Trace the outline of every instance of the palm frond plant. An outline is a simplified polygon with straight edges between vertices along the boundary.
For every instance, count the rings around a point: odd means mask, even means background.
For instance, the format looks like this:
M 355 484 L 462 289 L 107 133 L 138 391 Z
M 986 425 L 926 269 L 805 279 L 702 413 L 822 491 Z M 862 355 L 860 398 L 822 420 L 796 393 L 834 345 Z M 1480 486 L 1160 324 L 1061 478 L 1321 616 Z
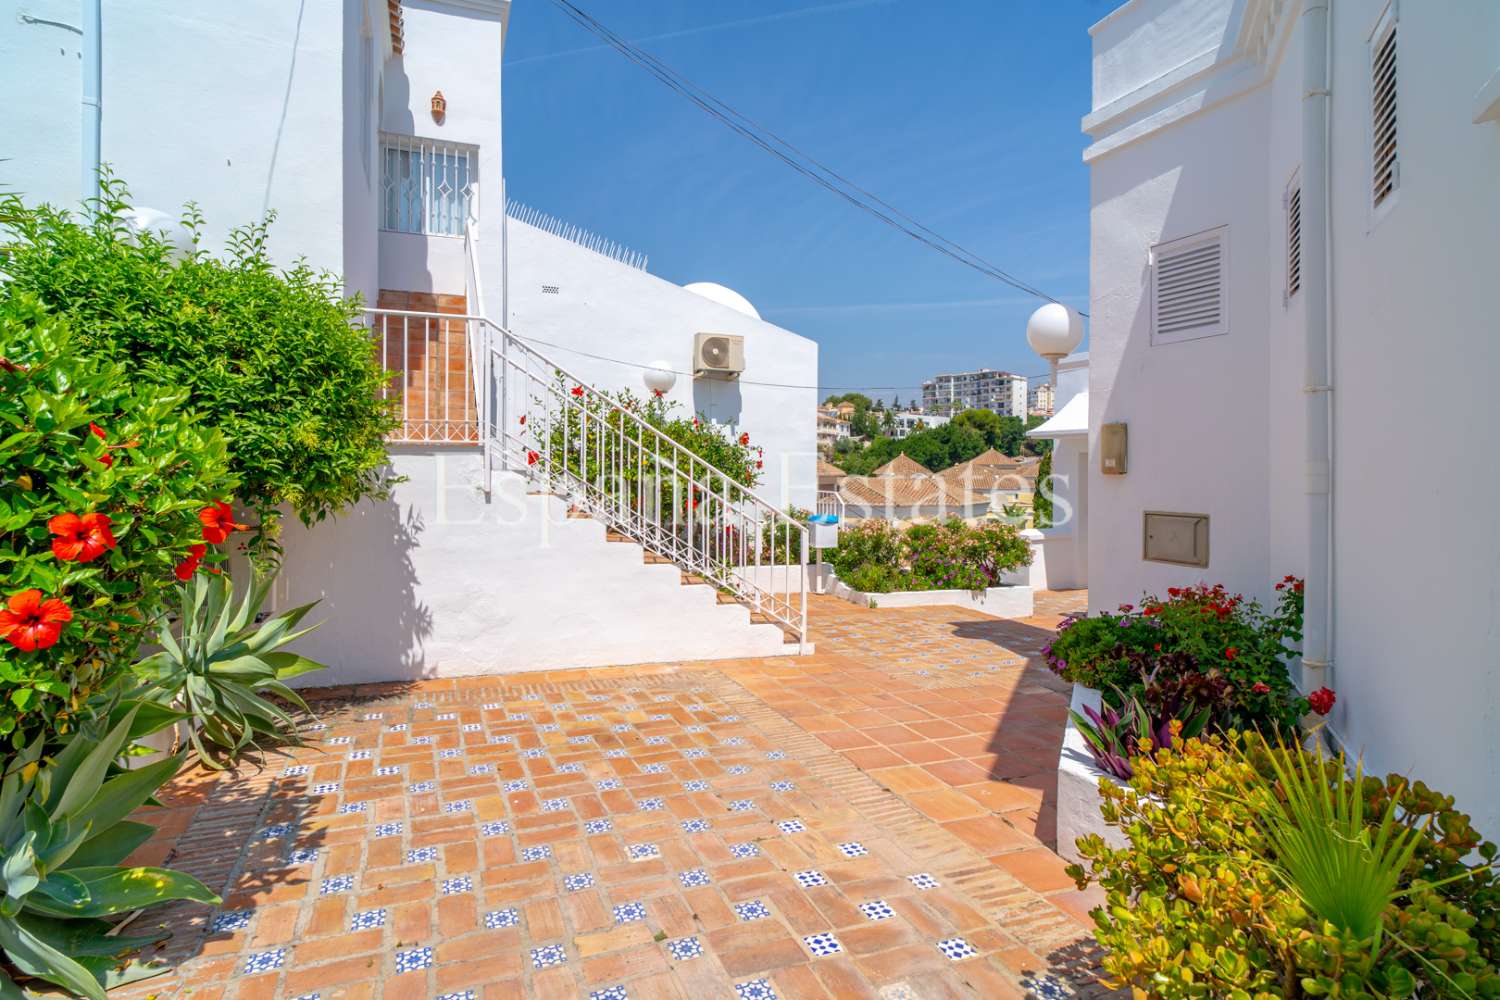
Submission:
M 231 580 L 226 574 L 196 573 L 181 587 L 181 607 L 175 623 L 163 618 L 158 636 L 160 650 L 134 665 L 145 684 L 142 695 L 180 709 L 188 714 L 189 741 L 204 765 L 222 770 L 224 761 L 272 743 L 300 744 L 299 724 L 285 705 L 310 713 L 306 703 L 285 681 L 325 665 L 281 649 L 317 627 L 297 628 L 314 604 L 297 607 L 256 623 L 275 576 L 256 572 L 252 563 L 252 582 L 237 602 Z
M 156 867 L 120 867 L 120 863 L 151 836 L 153 827 L 126 818 L 180 768 L 182 754 L 133 770 L 119 770 L 114 762 L 142 727 L 138 706 L 130 706 L 113 723 L 100 719 L 81 728 L 59 752 L 44 756 L 42 736 L 10 759 L 0 782 L 0 954 L 0 998 L 22 998 L 21 984 L 36 980 L 93 1000 L 105 1000 L 105 989 L 162 972 L 129 960 L 128 953 L 154 942 L 160 935 L 130 937 L 113 934 L 117 926 L 106 918 L 175 899 L 217 904 L 220 899 L 199 881 L 183 873 Z

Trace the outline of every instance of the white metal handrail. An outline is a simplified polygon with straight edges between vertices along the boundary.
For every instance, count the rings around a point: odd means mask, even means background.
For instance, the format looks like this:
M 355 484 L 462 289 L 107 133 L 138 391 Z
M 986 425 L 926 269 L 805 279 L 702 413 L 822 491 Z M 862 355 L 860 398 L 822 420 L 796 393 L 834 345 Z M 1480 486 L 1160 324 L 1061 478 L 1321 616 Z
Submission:
M 414 337 L 436 342 L 433 332 L 450 325 L 464 331 L 463 345 L 476 344 L 465 364 L 477 377 L 477 391 L 445 392 L 441 398 L 448 410 L 412 419 L 412 397 L 403 391 L 403 425 L 428 436 L 405 436 L 403 440 L 477 440 L 484 448 L 486 490 L 494 468 L 522 473 L 541 490 L 565 497 L 572 506 L 729 594 L 806 646 L 807 636 L 808 535 L 804 524 L 756 495 L 753 490 L 679 444 L 625 404 L 566 370 L 487 318 L 472 312 L 452 315 L 385 309 L 367 310 L 380 341 L 382 358 L 390 356 L 394 338 L 408 347 Z M 477 413 L 469 416 L 468 400 L 477 399 Z M 446 439 L 433 436 L 434 428 L 450 434 Z M 424 407 L 433 395 L 422 393 Z

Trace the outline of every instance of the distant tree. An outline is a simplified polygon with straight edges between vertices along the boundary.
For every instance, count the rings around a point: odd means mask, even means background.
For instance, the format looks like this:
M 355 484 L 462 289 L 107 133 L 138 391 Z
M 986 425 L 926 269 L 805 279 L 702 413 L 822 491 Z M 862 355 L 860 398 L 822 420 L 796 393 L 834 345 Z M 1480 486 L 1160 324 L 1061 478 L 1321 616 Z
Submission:
M 953 417 L 951 423 L 956 426 L 970 428 L 983 436 L 987 446 L 994 446 L 999 437 L 1001 422 L 999 415 L 990 410 L 980 409 L 967 409 Z
M 1051 527 L 1052 511 L 1051 486 L 1052 454 L 1050 447 L 1043 455 L 1039 464 L 1033 498 L 1034 525 L 1037 529 Z
M 1024 450 L 1027 455 L 1045 455 L 1050 454 L 1053 444 L 1051 439 L 1028 438 L 1024 439 Z M 1029 431 L 1039 426 L 1046 421 L 1046 417 L 1042 415 L 1033 415 L 1028 417 L 1025 426 L 1026 430 Z
M 894 398 L 892 408 L 896 410 L 900 410 L 901 406 L 899 397 L 898 393 Z

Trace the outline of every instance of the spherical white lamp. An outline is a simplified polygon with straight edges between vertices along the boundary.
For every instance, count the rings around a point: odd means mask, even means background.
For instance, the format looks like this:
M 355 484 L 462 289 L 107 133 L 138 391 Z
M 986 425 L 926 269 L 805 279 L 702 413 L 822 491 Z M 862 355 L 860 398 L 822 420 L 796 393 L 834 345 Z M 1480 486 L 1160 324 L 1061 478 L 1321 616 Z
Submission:
M 676 373 L 672 370 L 669 362 L 659 360 L 652 362 L 643 372 L 642 377 L 645 388 L 655 394 L 664 395 L 672 389 L 676 380 Z
M 1056 388 L 1058 362 L 1076 349 L 1083 339 L 1083 324 L 1081 315 L 1074 309 L 1053 301 L 1034 311 L 1027 323 L 1027 340 L 1032 349 L 1051 364 L 1051 384 Z
M 153 208 L 142 206 L 132 206 L 123 215 L 122 220 L 131 234 L 149 233 L 166 244 L 172 257 L 179 260 L 186 258 L 194 249 L 193 234 L 183 225 L 180 219 Z

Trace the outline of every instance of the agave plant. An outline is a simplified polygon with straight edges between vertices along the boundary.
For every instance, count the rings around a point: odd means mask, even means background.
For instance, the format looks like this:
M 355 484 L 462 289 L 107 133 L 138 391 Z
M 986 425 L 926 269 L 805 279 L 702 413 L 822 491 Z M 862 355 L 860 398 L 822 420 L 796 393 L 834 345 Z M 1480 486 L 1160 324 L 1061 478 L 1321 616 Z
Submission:
M 136 706 L 129 706 L 112 722 L 108 717 L 83 727 L 55 756 L 44 756 L 42 737 L 10 759 L 0 782 L 0 948 L 11 969 L 0 963 L 0 999 L 19 1000 L 23 994 L 13 975 L 41 981 L 93 1000 L 105 1000 L 105 989 L 160 972 L 127 960 L 126 954 L 160 938 L 110 936 L 116 925 L 104 918 L 180 898 L 215 905 L 220 899 L 194 877 L 157 867 L 119 867 L 119 863 L 150 837 L 154 828 L 125 818 L 180 768 L 181 754 L 132 771 L 114 766 L 122 750 L 145 729 Z
M 296 628 L 314 604 L 300 606 L 257 623 L 258 614 L 275 576 L 256 572 L 252 563 L 253 581 L 237 603 L 228 576 L 196 573 L 181 587 L 181 608 L 175 624 L 164 618 L 158 635 L 159 651 L 136 664 L 136 672 L 146 683 L 141 696 L 177 707 L 188 715 L 189 739 L 204 765 L 222 769 L 221 757 L 233 758 L 249 748 L 260 748 L 262 740 L 296 744 L 300 741 L 296 719 L 272 697 L 307 712 L 307 705 L 284 681 L 324 665 L 280 648 L 313 630 Z

